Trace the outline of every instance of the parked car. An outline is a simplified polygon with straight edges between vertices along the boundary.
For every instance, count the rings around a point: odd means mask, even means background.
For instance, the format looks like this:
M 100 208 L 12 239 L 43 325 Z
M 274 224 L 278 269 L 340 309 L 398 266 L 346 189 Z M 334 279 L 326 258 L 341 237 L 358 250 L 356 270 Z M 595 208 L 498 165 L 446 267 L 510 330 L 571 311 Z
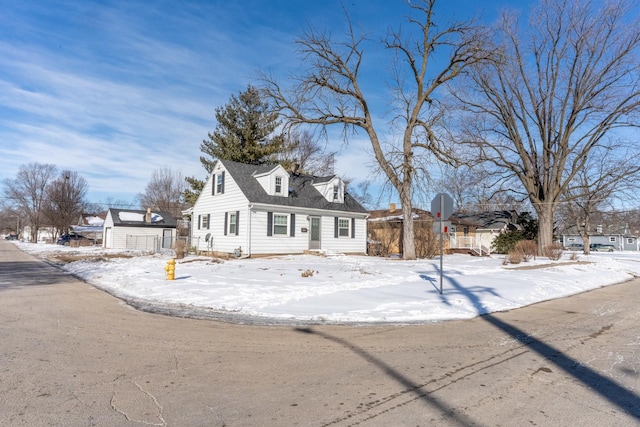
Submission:
M 75 234 L 64 234 L 66 235 L 62 235 L 57 239 L 56 243 L 59 245 L 66 245 L 66 246 L 70 245 L 71 241 L 75 241 L 88 240 L 83 236 Z
M 15 233 L 11 233 L 6 236 L 5 237 L 6 240 L 18 240 L 18 235 Z
M 566 250 L 577 251 L 581 251 L 584 249 L 584 245 L 580 243 L 572 243 L 565 247 Z
M 615 251 L 615 247 L 614 245 L 606 244 L 600 244 L 596 243 L 594 244 L 590 244 L 590 251 L 601 252 L 613 252 Z

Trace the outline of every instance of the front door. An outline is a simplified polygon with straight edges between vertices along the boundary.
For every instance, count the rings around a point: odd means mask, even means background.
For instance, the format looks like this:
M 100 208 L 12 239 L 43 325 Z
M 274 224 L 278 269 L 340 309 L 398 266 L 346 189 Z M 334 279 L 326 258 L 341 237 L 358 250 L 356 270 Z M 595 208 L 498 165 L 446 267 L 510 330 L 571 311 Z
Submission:
M 310 217 L 310 229 L 309 248 L 310 250 L 317 249 L 321 249 L 321 245 L 320 236 L 321 236 L 320 229 L 320 217 Z

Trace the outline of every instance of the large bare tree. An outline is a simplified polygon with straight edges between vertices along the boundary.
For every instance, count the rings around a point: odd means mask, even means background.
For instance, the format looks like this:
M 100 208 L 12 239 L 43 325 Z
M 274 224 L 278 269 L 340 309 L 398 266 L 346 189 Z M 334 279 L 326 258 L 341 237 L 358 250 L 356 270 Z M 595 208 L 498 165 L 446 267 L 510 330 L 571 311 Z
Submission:
M 428 173 L 424 166 L 427 159 L 449 160 L 450 148 L 444 145 L 439 130 L 447 113 L 438 93 L 445 84 L 460 75 L 467 66 L 484 58 L 483 41 L 472 21 L 446 23 L 435 20 L 435 0 L 407 2 L 409 9 L 408 28 L 389 31 L 380 45 L 390 54 L 389 63 L 365 62 L 365 48 L 371 39 L 365 35 L 357 35 L 350 21 L 344 40 L 334 40 L 330 34 L 309 29 L 297 42 L 303 65 L 301 73 L 292 77 L 293 87 L 282 87 L 273 76 L 263 74 L 264 90 L 272 105 L 283 114 L 289 125 L 307 124 L 318 125 L 324 128 L 334 125 L 342 126 L 345 142 L 352 132 L 363 131 L 371 143 L 375 158 L 384 175 L 398 194 L 403 214 L 403 259 L 416 259 L 412 210 L 413 198 L 420 173 Z M 362 77 L 367 74 L 384 76 L 374 92 L 367 94 Z M 382 106 L 378 105 L 385 92 L 389 95 Z M 364 70 L 364 63 L 373 65 L 374 69 Z
M 56 166 L 50 164 L 30 163 L 29 164 L 20 166 L 15 179 L 5 179 L 3 182 L 3 192 L 8 204 L 14 211 L 18 212 L 21 217 L 25 219 L 30 228 L 30 240 L 35 243 L 38 237 L 38 233 L 43 224 L 44 215 L 43 210 L 45 206 L 46 198 L 46 190 L 49 184 L 54 178 L 56 174 Z
M 163 167 L 152 172 L 151 178 L 145 188 L 145 192 L 136 195 L 142 209 L 150 208 L 168 212 L 175 218 L 181 218 L 181 212 L 189 206 L 183 202 L 183 193 L 188 189 L 189 185 L 180 172 L 174 171 L 171 168 Z
M 584 167 L 576 173 L 572 182 L 563 196 L 563 201 L 570 220 L 574 224 L 584 243 L 583 250 L 585 255 L 590 253 L 590 233 L 593 232 L 592 217 L 600 212 L 605 208 L 615 203 L 616 199 L 636 199 L 638 186 L 637 182 L 640 177 L 640 154 L 637 149 L 632 151 L 624 148 L 607 147 L 607 150 L 594 150 Z
M 87 204 L 86 197 L 88 189 L 88 185 L 86 180 L 76 172 L 65 170 L 47 186 L 46 193 L 46 201 L 43 207 L 44 218 L 47 220 L 48 224 L 52 226 L 61 234 L 68 233 L 71 225 L 77 222 L 85 211 Z
M 637 115 L 640 105 L 640 62 L 637 55 L 640 39 L 637 17 L 631 13 L 624 1 L 596 2 L 581 0 L 542 0 L 530 13 L 528 22 L 522 21 L 514 14 L 504 13 L 495 34 L 496 60 L 472 66 L 472 90 L 467 86 L 460 86 L 454 91 L 467 108 L 465 141 L 475 144 L 476 156 L 491 163 L 519 180 L 537 214 L 539 222 L 538 247 L 540 251 L 552 243 L 555 212 L 567 189 L 587 163 L 596 148 L 608 149 L 629 128 L 637 126 Z

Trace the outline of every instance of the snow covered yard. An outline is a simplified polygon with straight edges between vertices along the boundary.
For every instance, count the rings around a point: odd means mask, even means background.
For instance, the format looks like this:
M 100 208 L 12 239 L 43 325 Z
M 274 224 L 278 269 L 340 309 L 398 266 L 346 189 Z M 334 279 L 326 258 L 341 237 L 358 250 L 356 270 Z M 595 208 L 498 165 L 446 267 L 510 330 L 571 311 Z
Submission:
M 334 254 L 281 256 L 268 258 L 254 258 L 223 261 L 206 257 L 188 257 L 176 262 L 175 281 L 167 281 L 164 269 L 170 255 L 153 255 L 94 247 L 72 248 L 54 245 L 13 242 L 22 250 L 41 258 L 60 256 L 80 258 L 76 261 L 62 263 L 60 267 L 95 286 L 123 299 L 141 301 L 148 305 L 171 306 L 195 309 L 201 313 L 206 312 L 255 317 L 264 321 L 315 323 L 415 323 L 470 318 L 486 313 L 507 310 L 550 299 L 562 297 L 621 282 L 640 276 L 640 254 L 632 252 L 596 253 L 589 256 L 580 255 L 573 261 L 567 252 L 557 261 L 541 258 L 517 265 L 504 265 L 504 256 L 476 257 L 465 255 L 446 255 L 443 261 L 443 295 L 440 294 L 439 258 L 414 261 Z

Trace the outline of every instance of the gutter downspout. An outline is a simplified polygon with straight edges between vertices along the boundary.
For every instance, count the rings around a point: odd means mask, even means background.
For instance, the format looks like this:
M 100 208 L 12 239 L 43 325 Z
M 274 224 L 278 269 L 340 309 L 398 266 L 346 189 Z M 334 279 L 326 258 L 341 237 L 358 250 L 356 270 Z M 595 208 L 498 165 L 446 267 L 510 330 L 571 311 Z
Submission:
M 248 218 L 247 223 L 247 242 L 246 246 L 247 248 L 247 252 L 246 257 L 250 257 L 252 252 L 250 251 L 252 250 L 251 245 L 252 238 L 251 233 L 251 211 L 255 205 L 249 203 L 247 213 L 248 213 L 247 218 Z

